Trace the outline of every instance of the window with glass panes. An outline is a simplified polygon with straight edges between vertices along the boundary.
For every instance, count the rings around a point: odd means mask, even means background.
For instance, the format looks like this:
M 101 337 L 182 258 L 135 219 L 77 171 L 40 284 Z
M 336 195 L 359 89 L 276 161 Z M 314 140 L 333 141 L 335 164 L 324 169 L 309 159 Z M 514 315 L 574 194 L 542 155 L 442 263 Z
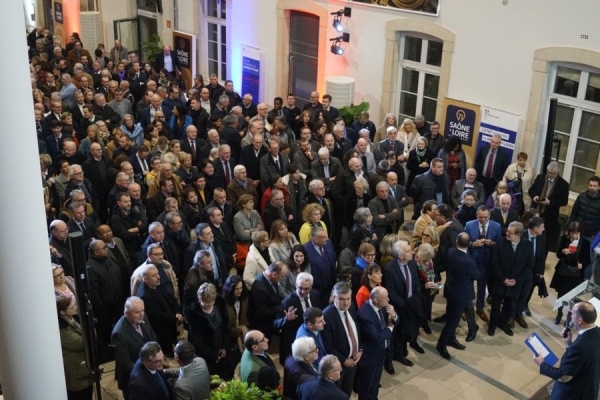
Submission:
M 442 57 L 443 42 L 432 37 L 410 33 L 404 33 L 400 41 L 399 80 L 398 101 L 400 118 L 413 118 L 418 114 L 424 115 L 427 121 L 434 121 L 435 117 L 437 104 L 441 61 Z
M 553 79 L 550 97 L 558 98 L 558 104 L 555 124 L 554 139 L 559 139 L 560 148 L 558 159 L 561 174 L 570 184 L 570 190 L 575 193 L 580 193 L 586 191 L 589 178 L 597 174 L 600 170 L 600 71 L 589 69 L 581 66 L 557 64 L 553 68 Z M 552 154 L 553 160 L 556 156 L 556 147 Z
M 220 81 L 224 81 L 228 79 L 227 70 L 227 62 L 226 29 L 226 0 L 205 0 L 207 39 L 207 70 L 209 74 L 214 73 L 218 75 Z

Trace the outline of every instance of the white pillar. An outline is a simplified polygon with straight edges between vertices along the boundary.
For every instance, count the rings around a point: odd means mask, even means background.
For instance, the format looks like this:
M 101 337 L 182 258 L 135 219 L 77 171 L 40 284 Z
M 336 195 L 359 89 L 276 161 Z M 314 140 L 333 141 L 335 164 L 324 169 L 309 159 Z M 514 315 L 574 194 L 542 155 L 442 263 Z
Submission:
M 37 147 L 27 53 L 26 36 L 22 1 L 3 1 L 0 17 L 0 37 L 7 38 L 4 51 L 11 56 L 0 65 L 0 76 L 5 77 L 0 86 L 0 120 L 5 122 L 0 134 L 3 149 L 0 159 L 0 376 L 4 399 L 66 399 L 66 390 L 51 271 Z

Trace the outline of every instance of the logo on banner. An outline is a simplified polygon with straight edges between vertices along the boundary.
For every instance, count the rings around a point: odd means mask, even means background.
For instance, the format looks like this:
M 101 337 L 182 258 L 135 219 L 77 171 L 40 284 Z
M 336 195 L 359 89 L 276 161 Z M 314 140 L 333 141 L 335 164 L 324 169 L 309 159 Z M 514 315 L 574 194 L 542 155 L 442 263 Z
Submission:
M 54 18 L 55 22 L 62 24 L 63 22 L 63 12 L 62 3 L 60 3 L 56 2 L 55 4 L 54 2 Z
M 476 118 L 476 114 L 474 110 L 464 108 L 453 105 L 448 105 L 446 112 L 447 117 L 445 122 L 444 131 L 446 137 L 456 136 L 459 137 L 462 143 L 467 146 L 472 146 Z
M 191 43 L 188 38 L 181 37 L 177 37 L 175 41 L 176 43 L 176 54 L 181 67 L 186 68 L 190 68 L 190 61 Z

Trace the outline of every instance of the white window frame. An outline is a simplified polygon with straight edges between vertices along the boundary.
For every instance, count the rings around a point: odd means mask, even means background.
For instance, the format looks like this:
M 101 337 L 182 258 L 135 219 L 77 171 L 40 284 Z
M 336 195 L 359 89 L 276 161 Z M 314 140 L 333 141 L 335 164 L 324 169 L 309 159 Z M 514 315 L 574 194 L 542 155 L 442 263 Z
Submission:
M 443 46 L 443 41 L 435 37 L 415 32 L 402 32 L 400 39 L 400 48 L 398 56 L 398 83 L 396 105 L 395 109 L 397 110 L 400 117 L 414 118 L 414 115 L 411 116 L 400 113 L 400 109 L 402 92 L 402 77 L 403 69 L 410 69 L 418 72 L 419 74 L 417 93 L 417 103 L 415 115 L 422 114 L 423 102 L 424 98 L 434 99 L 437 107 L 439 100 L 439 84 L 438 87 L 438 95 L 435 99 L 424 95 L 425 83 L 425 75 L 428 74 L 437 76 L 441 78 L 441 66 L 434 66 L 426 63 L 428 46 L 429 41 L 440 42 Z M 421 39 L 421 59 L 419 62 L 403 59 L 404 55 L 407 37 Z
M 205 60 L 205 66 L 207 73 L 204 80 L 208 81 L 209 74 L 216 73 L 220 81 L 223 82 L 230 78 L 231 73 L 229 68 L 230 62 L 223 63 L 223 59 L 230 60 L 231 53 L 227 40 L 227 32 L 225 38 L 221 37 L 222 27 L 225 27 L 226 31 L 230 31 L 227 25 L 227 16 L 230 15 L 230 8 L 233 0 L 215 0 L 219 8 L 218 15 L 222 15 L 222 8 L 225 3 L 225 12 L 226 18 L 215 17 L 208 15 L 208 4 L 210 0 L 204 0 L 204 5 L 205 25 L 204 25 L 206 41 Z M 209 35 L 209 24 L 213 24 L 217 25 L 217 31 L 218 43 L 217 47 L 218 57 L 217 61 L 219 69 L 218 71 L 213 71 L 210 69 L 209 50 L 210 46 Z M 223 64 L 225 64 L 226 76 L 222 76 L 222 72 Z M 225 46 L 225 54 L 223 54 L 223 46 Z
M 574 165 L 578 168 L 589 170 L 590 176 L 597 175 L 598 171 L 598 163 L 595 171 L 576 163 L 576 150 L 579 139 L 579 129 L 581 122 L 583 112 L 588 112 L 600 115 L 600 103 L 593 102 L 585 99 L 585 94 L 589 79 L 589 74 L 600 74 L 600 70 L 585 65 L 569 63 L 553 63 L 550 72 L 550 79 L 548 91 L 548 103 L 552 97 L 557 99 L 559 105 L 569 107 L 574 109 L 573 120 L 571 126 L 569 144 L 566 152 L 564 161 L 558 161 L 562 169 L 561 176 L 570 183 Z M 581 72 L 577 97 L 573 97 L 554 92 L 556 84 L 558 68 L 563 67 L 575 69 Z M 571 191 L 569 196 L 574 200 L 579 194 L 579 192 Z M 580 140 L 595 142 L 588 139 L 583 138 Z M 553 147 L 552 156 L 554 158 L 555 152 Z M 546 114 L 546 122 L 548 118 L 548 114 Z

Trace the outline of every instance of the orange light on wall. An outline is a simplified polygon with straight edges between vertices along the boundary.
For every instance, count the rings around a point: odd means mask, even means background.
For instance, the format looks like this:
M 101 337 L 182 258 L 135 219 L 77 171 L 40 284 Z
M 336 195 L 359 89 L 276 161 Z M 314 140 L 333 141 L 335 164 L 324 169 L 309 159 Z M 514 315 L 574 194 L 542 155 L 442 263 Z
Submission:
M 61 37 L 63 43 L 69 43 L 69 36 L 74 32 L 81 33 L 80 18 L 80 0 L 54 0 L 52 3 L 52 10 L 55 27 L 55 35 Z

